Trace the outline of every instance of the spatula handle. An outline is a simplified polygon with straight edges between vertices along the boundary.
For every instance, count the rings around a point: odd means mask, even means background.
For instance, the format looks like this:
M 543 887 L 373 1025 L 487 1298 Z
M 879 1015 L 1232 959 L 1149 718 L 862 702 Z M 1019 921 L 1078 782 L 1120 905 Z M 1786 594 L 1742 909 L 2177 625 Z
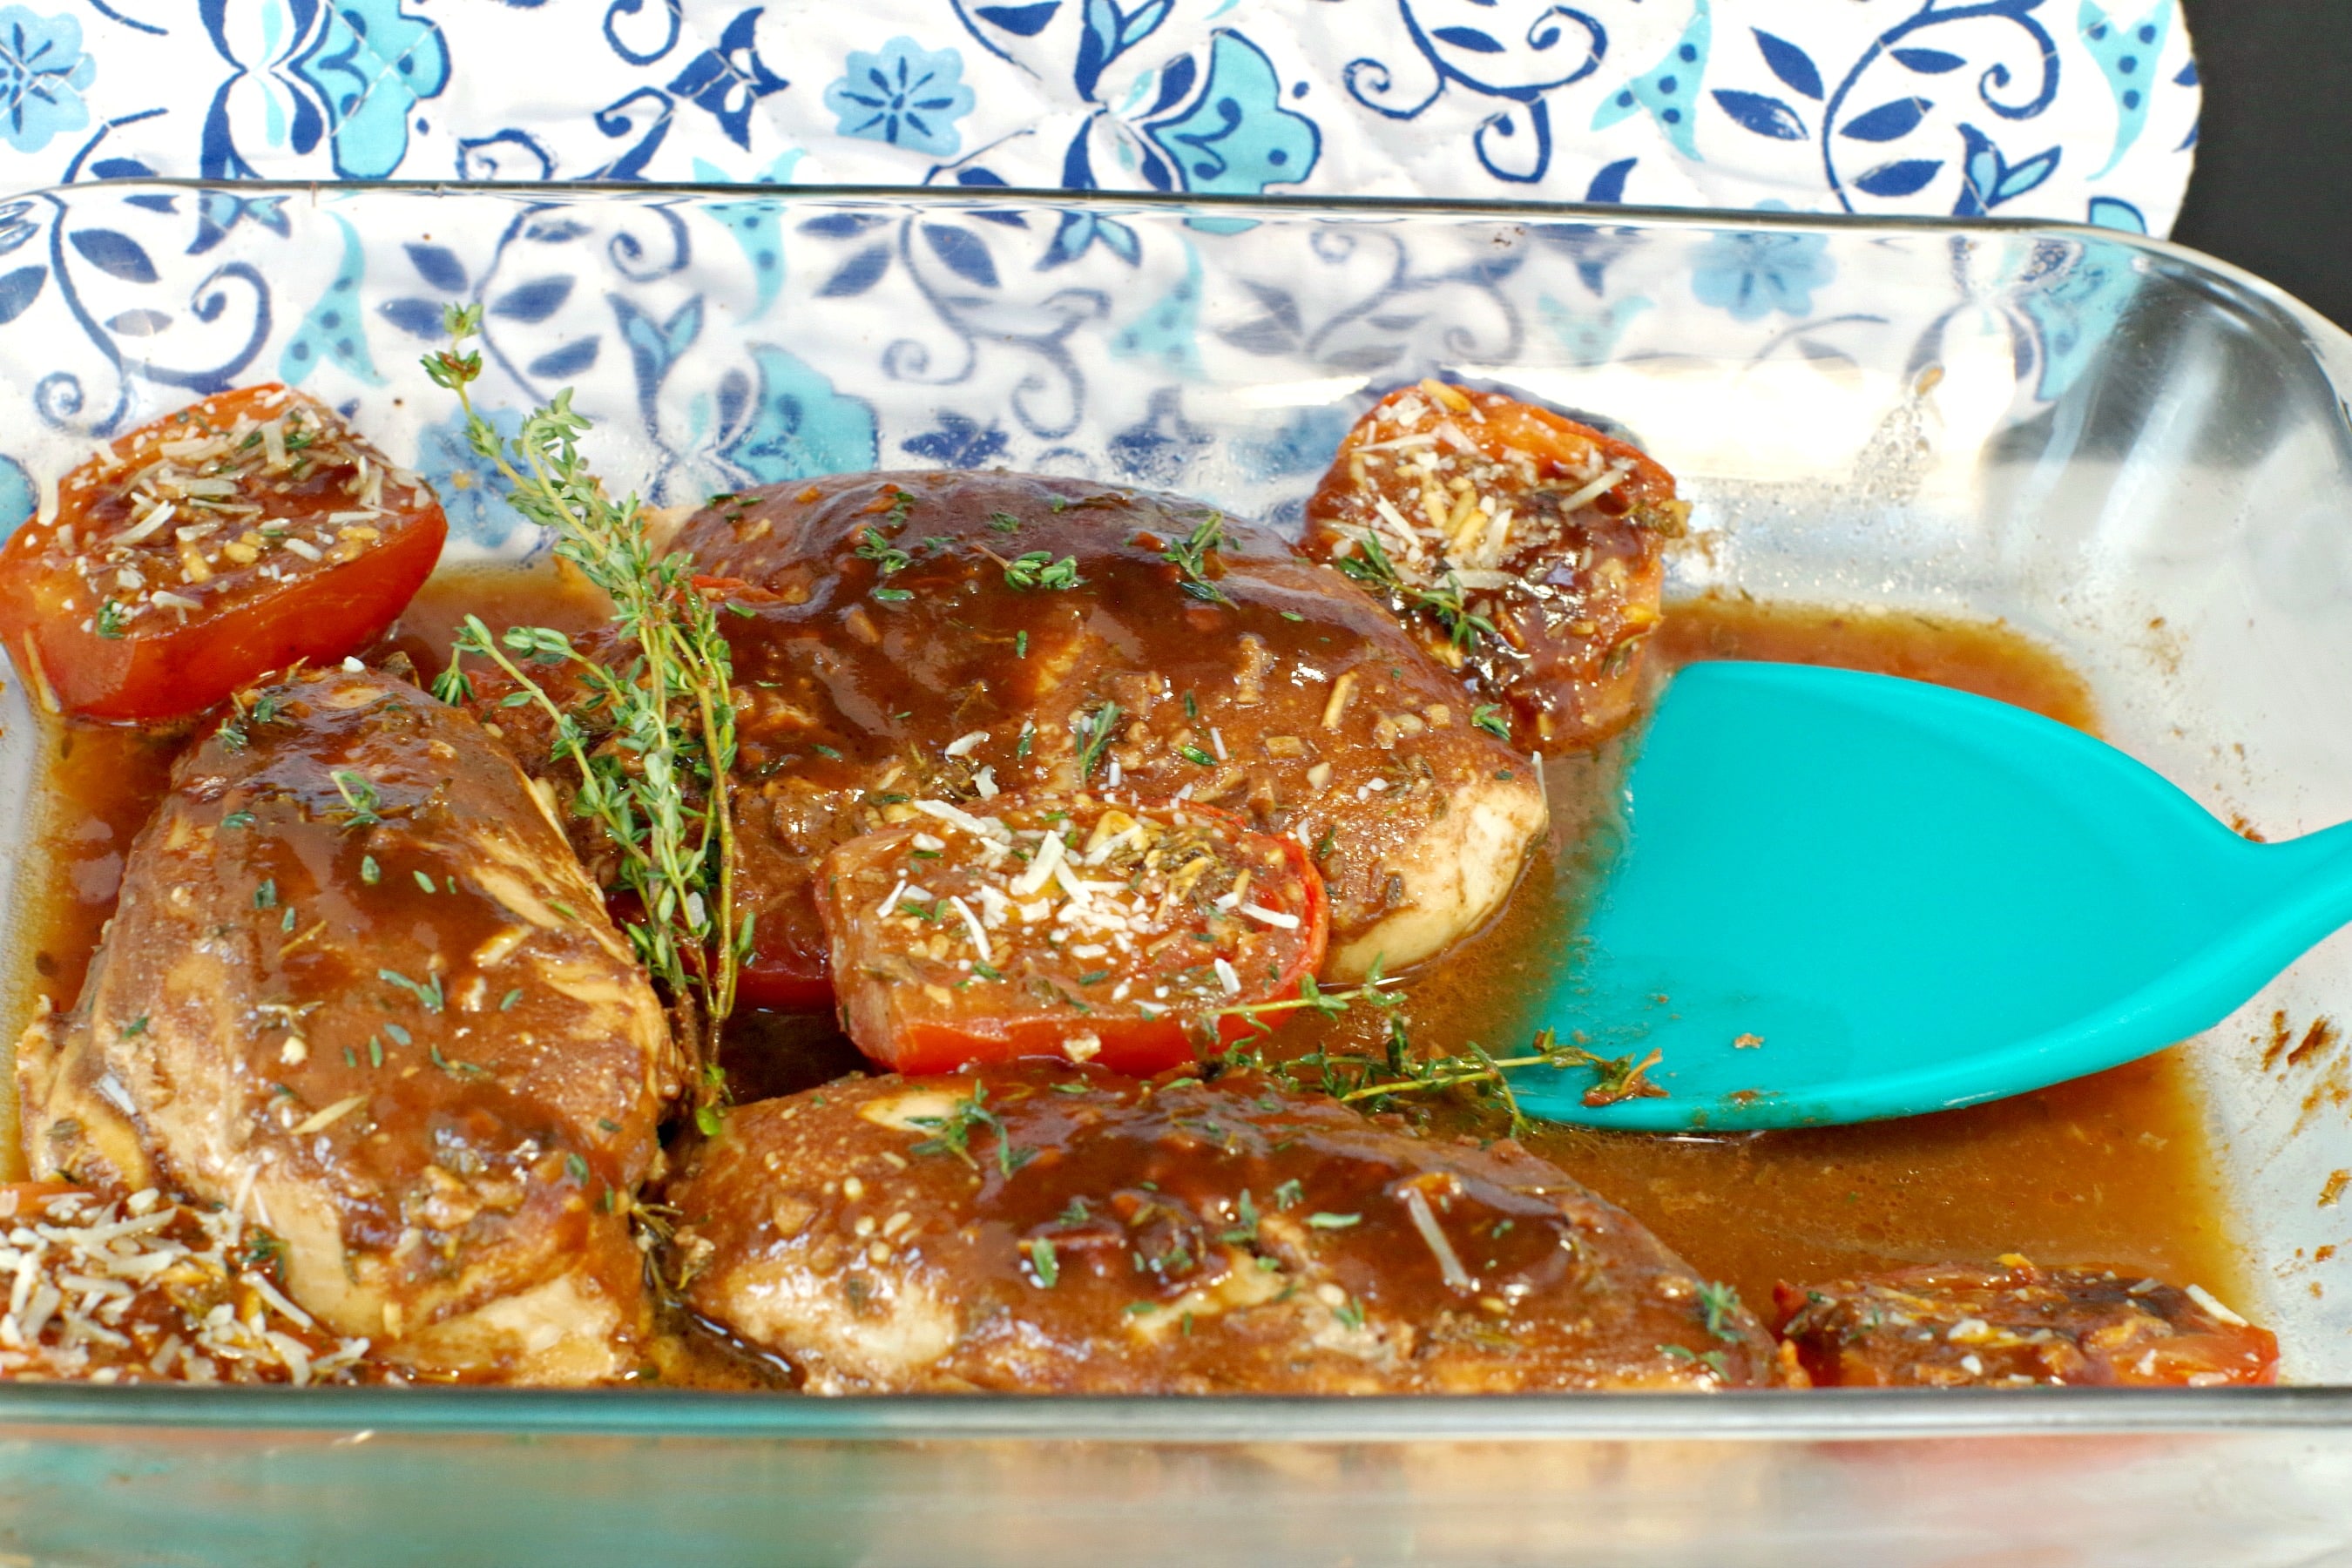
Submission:
M 2303 947 L 2316 942 L 2352 921 L 2352 822 L 2259 849 L 2261 861 L 2281 879 L 2270 918 L 2264 921 L 2300 933 Z

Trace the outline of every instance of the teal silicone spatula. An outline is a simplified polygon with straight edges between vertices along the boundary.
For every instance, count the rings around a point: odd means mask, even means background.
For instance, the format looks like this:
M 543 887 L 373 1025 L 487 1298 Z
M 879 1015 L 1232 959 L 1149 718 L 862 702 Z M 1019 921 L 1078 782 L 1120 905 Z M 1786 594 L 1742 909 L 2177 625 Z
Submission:
M 2248 842 L 2141 763 L 2074 729 L 1993 700 L 1895 678 L 1790 664 L 1715 662 L 1688 667 L 1672 680 L 1642 737 L 1628 780 L 1630 833 L 1541 1016 L 1566 1041 L 1580 1031 L 1597 1054 L 1663 1053 L 1648 1076 L 1667 1095 L 1589 1108 L 1590 1071 L 1541 1068 L 1514 1072 L 1513 1089 L 1530 1115 L 1634 1130 L 1741 1129 L 1860 1121 L 1968 1105 L 2073 1079 L 2146 1055 L 2217 1024 L 2311 945 L 2352 918 L 2352 823 L 2280 845 Z

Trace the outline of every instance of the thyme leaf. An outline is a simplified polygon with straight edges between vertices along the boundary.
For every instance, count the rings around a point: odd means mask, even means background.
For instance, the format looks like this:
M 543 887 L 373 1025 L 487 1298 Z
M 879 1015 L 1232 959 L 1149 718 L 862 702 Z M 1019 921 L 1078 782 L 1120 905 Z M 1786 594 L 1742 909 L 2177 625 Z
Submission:
M 1162 558 L 1177 567 L 1186 594 L 1210 604 L 1232 605 L 1232 601 L 1216 584 L 1211 574 L 1211 557 L 1225 544 L 1223 514 L 1213 511 L 1196 527 L 1186 540 L 1170 544 L 1162 552 Z
M 1358 537 L 1359 549 L 1339 559 L 1337 564 L 1344 574 L 1388 599 L 1399 610 L 1428 610 L 1456 647 L 1467 649 L 1478 637 L 1499 639 L 1499 632 L 1490 620 L 1467 609 L 1465 590 L 1457 576 L 1450 569 L 1434 587 L 1423 587 L 1405 582 L 1377 537 L 1366 531 Z
M 471 694 L 465 658 L 487 659 L 516 687 L 509 701 L 536 709 L 551 725 L 551 760 L 577 776 L 572 809 L 594 823 L 615 851 L 608 890 L 632 895 L 644 915 L 623 924 L 635 954 L 670 995 L 674 1026 L 697 1086 L 697 1122 L 709 1126 L 726 1090 L 714 1065 L 719 1027 L 733 1009 L 740 956 L 730 774 L 737 747 L 731 660 L 712 599 L 697 586 L 688 553 L 657 554 L 638 498 L 611 499 L 579 450 L 590 422 L 572 409 L 569 388 L 526 416 L 517 436 L 504 437 L 476 410 L 469 390 L 483 370 L 480 353 L 467 346 L 481 331 L 481 306 L 451 306 L 444 317 L 451 345 L 424 359 L 428 376 L 457 397 L 473 448 L 505 479 L 509 505 L 555 536 L 554 551 L 609 597 L 625 661 L 614 668 L 579 651 L 561 631 L 518 626 L 495 638 L 478 617 L 467 616 L 437 695 L 452 702 Z M 888 573 L 907 561 L 870 529 L 865 542 Z M 564 700 L 524 667 L 569 674 L 576 695 Z M 916 498 L 896 489 L 886 528 L 902 524 Z

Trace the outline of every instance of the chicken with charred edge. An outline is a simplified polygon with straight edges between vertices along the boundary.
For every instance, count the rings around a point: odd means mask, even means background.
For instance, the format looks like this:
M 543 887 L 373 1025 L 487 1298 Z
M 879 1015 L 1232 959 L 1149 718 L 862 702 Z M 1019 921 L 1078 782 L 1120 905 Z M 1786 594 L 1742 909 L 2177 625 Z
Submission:
M 1454 1393 L 1620 1388 L 1700 1390 L 1764 1384 L 1774 1377 L 1773 1342 L 1729 1289 L 1706 1283 L 1628 1216 L 1515 1144 L 1425 1140 L 1253 1073 L 1139 1081 L 1083 1068 L 1032 1061 L 938 1077 L 852 1079 L 735 1110 L 666 1193 L 678 1216 L 672 1261 L 688 1307 L 748 1347 L 782 1358 L 818 1394 L 973 1390 L 1105 1393 Z
M 1943 1264 L 1919 1266 L 1869 1278 L 1775 1289 L 1785 1352 L 1817 1386 L 2015 1386 L 2075 1384 L 2210 1386 L 2270 1384 L 2276 1378 L 2277 1342 L 2195 1284 L 2184 1289 L 2127 1269 L 2037 1267 L 2022 1257 L 2009 1254 L 1996 1267 Z
M 813 885 L 825 853 L 859 834 L 922 823 L 925 802 L 982 814 L 995 796 L 1095 795 L 1119 806 L 1213 806 L 1305 848 L 1329 894 L 1329 974 L 1355 979 L 1382 962 L 1391 973 L 1439 952 L 1498 910 L 1547 822 L 1543 795 L 1530 761 L 1475 724 L 1459 680 L 1337 571 L 1301 559 L 1278 534 L 1192 501 L 1077 480 L 996 473 L 901 473 L 836 476 L 719 498 L 688 520 L 676 541 L 705 574 L 731 650 L 739 725 L 736 894 L 754 917 L 756 933 L 740 992 L 748 1005 L 822 1008 L 833 1000 Z M 530 710 L 499 707 L 508 694 L 492 671 L 477 670 L 479 712 L 507 733 L 518 757 L 565 787 Z
M 251 693 L 175 766 L 171 791 L 129 854 L 121 903 L 72 1014 L 38 1019 L 18 1045 L 25 1138 L 33 1172 L 126 1196 L 152 1189 L 226 1207 L 277 1238 L 286 1295 L 330 1334 L 364 1339 L 392 1365 L 433 1377 L 583 1384 L 625 1373 L 648 1323 L 641 1257 L 631 1234 L 630 1208 L 656 1156 L 656 1130 L 677 1071 L 660 1006 L 540 796 L 470 719 L 390 676 L 341 669 L 299 676 Z
M 1436 659 L 1461 672 L 1486 712 L 1524 749 L 1549 752 L 1588 748 L 1621 731 L 1638 710 L 1641 648 L 1660 620 L 1666 543 L 1685 532 L 1689 510 L 1669 472 L 1633 445 L 1507 395 L 1425 381 L 1383 397 L 1350 431 L 1307 508 L 1306 552 L 1335 565 L 1392 609 Z

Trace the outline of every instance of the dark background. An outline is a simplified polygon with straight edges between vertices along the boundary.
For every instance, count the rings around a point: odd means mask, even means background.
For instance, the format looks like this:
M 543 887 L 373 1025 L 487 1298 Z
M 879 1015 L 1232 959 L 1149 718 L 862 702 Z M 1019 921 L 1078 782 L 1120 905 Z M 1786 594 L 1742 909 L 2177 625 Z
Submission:
M 2173 239 L 2247 268 L 2352 327 L 2352 0 L 2184 0 L 2204 92 L 2196 171 Z

